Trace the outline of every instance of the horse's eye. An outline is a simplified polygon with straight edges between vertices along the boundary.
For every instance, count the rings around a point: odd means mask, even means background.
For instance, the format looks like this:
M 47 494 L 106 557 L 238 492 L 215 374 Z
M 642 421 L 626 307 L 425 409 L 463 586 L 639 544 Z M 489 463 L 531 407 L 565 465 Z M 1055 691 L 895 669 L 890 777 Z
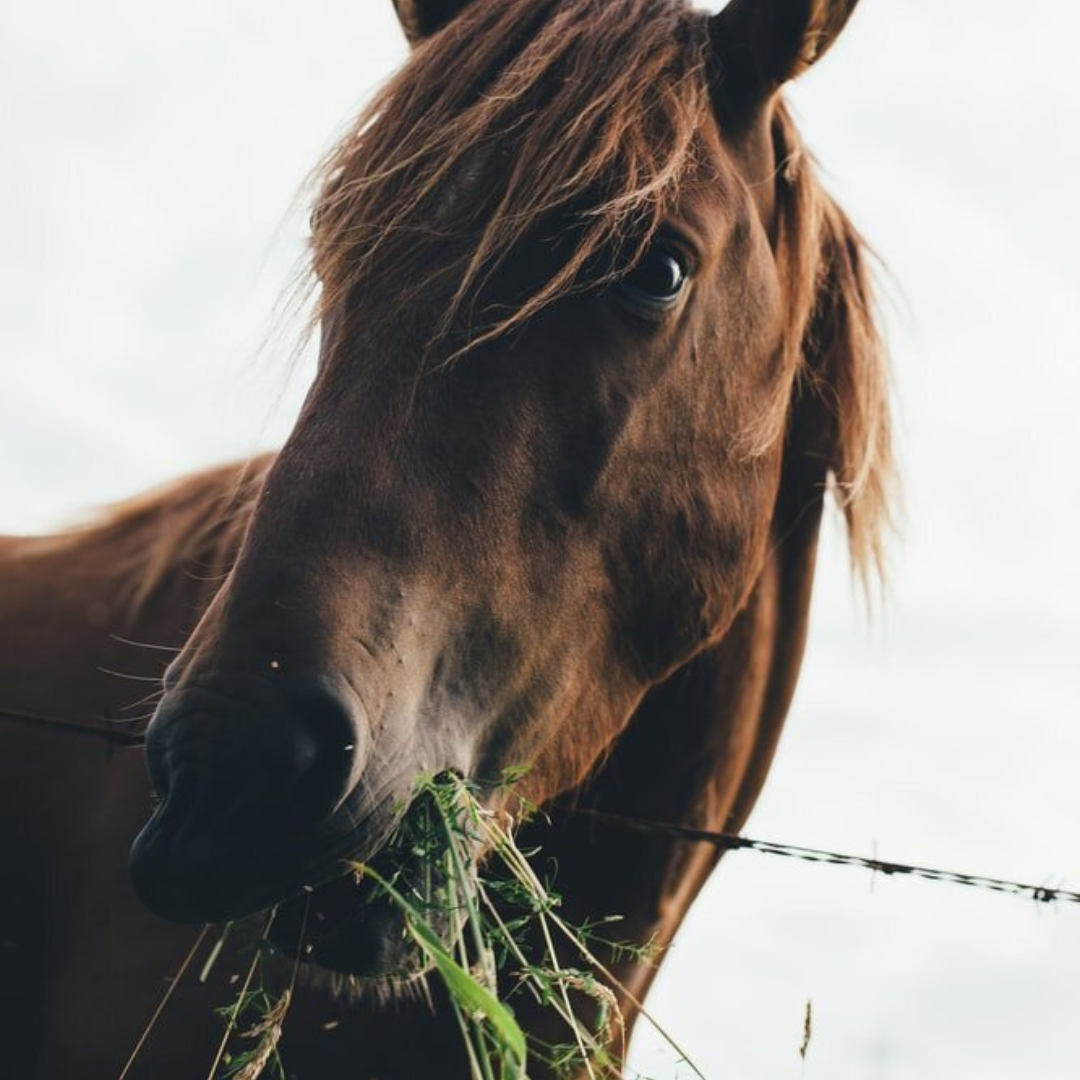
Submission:
M 632 299 L 655 306 L 671 305 L 680 295 L 687 277 L 683 262 L 676 253 L 660 245 L 653 245 L 644 254 L 637 263 L 620 281 L 620 287 Z

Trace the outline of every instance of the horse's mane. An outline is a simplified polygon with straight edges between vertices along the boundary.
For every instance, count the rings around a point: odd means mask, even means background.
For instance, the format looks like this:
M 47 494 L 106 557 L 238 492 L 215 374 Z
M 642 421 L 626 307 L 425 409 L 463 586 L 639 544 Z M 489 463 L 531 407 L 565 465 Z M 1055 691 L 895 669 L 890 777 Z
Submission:
M 311 264 L 321 287 L 321 315 L 362 288 L 363 302 L 343 304 L 369 327 L 376 317 L 397 321 L 417 293 L 442 295 L 441 321 L 425 329 L 429 338 L 448 332 L 455 317 L 541 221 L 570 208 L 582 225 L 571 233 L 552 274 L 512 307 L 476 324 L 463 349 L 508 331 L 596 274 L 597 256 L 620 244 L 645 245 L 696 158 L 696 133 L 711 117 L 704 18 L 679 0 L 504 0 L 472 4 L 445 30 L 421 46 L 318 167 Z M 780 104 L 772 127 L 777 159 L 777 259 L 787 296 L 788 342 L 801 372 L 801 392 L 816 395 L 830 421 L 827 454 L 835 495 L 845 515 L 854 565 L 865 578 L 882 567 L 882 537 L 888 523 L 892 474 L 886 355 L 876 327 L 865 243 L 821 185 L 786 109 Z M 196 476 L 116 508 L 96 527 L 146 536 L 136 597 L 146 598 L 171 568 L 200 557 L 221 521 L 245 518 L 257 493 L 268 459 L 245 471 L 232 467 Z M 499 167 L 484 173 L 485 154 L 506 154 Z
M 878 327 L 867 244 L 821 184 L 787 110 L 781 102 L 775 113 L 773 131 L 777 163 L 778 262 L 788 296 L 788 347 L 798 348 L 803 393 L 813 394 L 824 408 L 829 424 L 825 448 L 834 497 L 845 516 L 853 565 L 865 584 L 884 573 L 884 544 L 893 520 L 895 480 L 889 400 L 889 357 Z
M 179 570 L 202 577 L 223 574 L 229 567 L 274 455 L 264 455 L 247 461 L 227 464 L 182 477 L 107 508 L 50 539 L 52 550 L 100 548 L 108 551 L 110 576 L 122 584 L 124 606 L 134 614 Z

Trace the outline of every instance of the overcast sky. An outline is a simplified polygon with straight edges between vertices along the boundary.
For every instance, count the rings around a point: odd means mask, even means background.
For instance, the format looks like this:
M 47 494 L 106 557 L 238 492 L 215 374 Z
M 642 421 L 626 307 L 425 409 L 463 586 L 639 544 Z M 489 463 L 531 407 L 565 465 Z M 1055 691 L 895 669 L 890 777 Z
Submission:
M 836 192 L 888 265 L 907 510 L 903 541 L 894 546 L 891 597 L 870 625 L 855 603 L 836 521 L 829 524 L 803 680 L 778 759 L 748 832 L 764 837 L 1080 887 L 1080 662 L 1080 455 L 1077 451 L 1080 318 L 1080 84 L 1074 76 L 1080 9 L 1059 0 L 864 0 L 844 41 L 792 94 L 802 125 Z M 282 395 L 290 335 L 268 335 L 274 300 L 298 254 L 305 216 L 289 209 L 303 175 L 367 92 L 405 53 L 388 0 L 191 0 L 179 5 L 44 0 L 3 7 L 0 36 L 0 530 L 31 531 L 196 466 L 273 445 L 288 429 L 311 366 L 305 359 Z M 1005 897 L 733 854 L 708 886 L 673 949 L 650 1004 L 710 1077 L 930 1080 L 1076 1077 L 1080 908 L 1042 909 Z M 652 1036 L 638 1039 L 637 1063 L 660 1080 L 689 1075 Z M 806 999 L 814 1000 L 814 1034 L 805 1064 L 798 1055 Z

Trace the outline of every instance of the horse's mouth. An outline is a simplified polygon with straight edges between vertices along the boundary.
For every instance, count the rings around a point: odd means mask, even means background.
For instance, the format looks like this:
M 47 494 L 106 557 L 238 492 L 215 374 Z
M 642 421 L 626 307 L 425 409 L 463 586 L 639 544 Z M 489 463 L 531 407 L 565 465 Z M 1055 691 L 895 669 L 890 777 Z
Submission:
M 445 833 L 433 828 L 431 795 L 420 791 L 404 809 L 383 798 L 346 831 L 339 820 L 320 837 L 273 837 L 257 849 L 253 838 L 240 856 L 236 842 L 220 829 L 209 838 L 202 829 L 193 841 L 185 830 L 170 829 L 170 808 L 157 812 L 133 846 L 132 877 L 139 895 L 159 914 L 176 921 L 216 923 L 241 920 L 262 936 L 279 959 L 357 980 L 408 980 L 428 967 L 400 905 L 382 885 L 393 882 L 393 893 L 445 940 L 452 919 L 439 895 L 446 852 Z
M 408 779 L 358 785 L 351 800 L 315 822 L 308 822 L 285 800 L 271 815 L 236 798 L 230 785 L 208 783 L 200 772 L 191 769 L 178 771 L 159 805 L 132 845 L 129 868 L 135 892 L 152 911 L 169 921 L 191 923 L 223 923 L 247 918 L 282 904 L 301 890 L 334 884 L 349 870 L 349 859 L 371 860 L 391 843 L 409 802 L 396 793 L 411 786 Z
M 451 916 L 442 894 L 445 845 L 433 837 L 430 827 L 430 807 L 424 795 L 413 803 L 386 844 L 364 865 L 343 861 L 341 875 L 312 888 L 306 888 L 278 905 L 266 936 L 277 955 L 358 980 L 408 980 L 426 971 L 429 964 L 410 930 L 405 912 L 381 885 L 382 881 L 393 882 L 394 891 L 413 907 L 414 912 L 445 940 L 450 931 Z

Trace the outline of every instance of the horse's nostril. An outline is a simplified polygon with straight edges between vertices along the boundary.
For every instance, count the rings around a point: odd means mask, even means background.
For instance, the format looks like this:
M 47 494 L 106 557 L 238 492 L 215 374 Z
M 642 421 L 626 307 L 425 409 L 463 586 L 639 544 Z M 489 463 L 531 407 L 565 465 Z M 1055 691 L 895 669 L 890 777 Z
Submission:
M 294 794 L 299 806 L 309 806 L 314 814 L 327 815 L 333 812 L 347 794 L 356 761 L 366 756 L 366 732 L 360 727 L 347 699 L 325 679 L 314 679 L 294 684 L 286 695 L 288 710 L 294 717 L 292 733 L 298 781 Z
M 152 782 L 162 801 L 132 849 L 132 876 L 138 892 L 157 912 L 183 921 L 228 918 L 254 910 L 259 898 L 272 900 L 281 888 L 276 878 L 287 873 L 293 888 L 298 874 L 342 838 L 337 812 L 353 787 L 353 771 L 361 769 L 368 752 L 368 731 L 358 720 L 352 702 L 329 678 L 277 675 L 272 679 L 232 675 L 228 678 L 184 680 L 164 698 L 147 734 L 147 756 Z
M 216 807 L 223 817 L 276 819 L 300 829 L 332 813 L 347 794 L 356 761 L 366 755 L 366 730 L 359 725 L 350 702 L 327 677 L 281 676 L 269 680 L 238 677 L 183 683 L 164 698 L 147 734 L 147 759 L 152 785 L 167 808 L 172 799 L 178 774 L 186 774 L 185 786 L 196 788 L 194 798 L 185 800 L 211 821 Z

